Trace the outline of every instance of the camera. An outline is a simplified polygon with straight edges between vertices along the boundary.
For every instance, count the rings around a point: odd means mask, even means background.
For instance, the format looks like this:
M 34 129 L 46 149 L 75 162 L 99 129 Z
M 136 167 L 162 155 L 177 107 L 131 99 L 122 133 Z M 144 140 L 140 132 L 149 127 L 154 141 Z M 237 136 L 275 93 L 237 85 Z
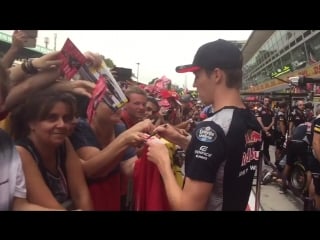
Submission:
M 291 77 L 289 78 L 289 82 L 295 85 L 297 84 L 300 87 L 306 87 L 306 84 L 309 83 L 313 83 L 317 84 L 320 83 L 320 79 L 318 78 L 310 78 L 303 76 L 294 76 L 296 77 Z

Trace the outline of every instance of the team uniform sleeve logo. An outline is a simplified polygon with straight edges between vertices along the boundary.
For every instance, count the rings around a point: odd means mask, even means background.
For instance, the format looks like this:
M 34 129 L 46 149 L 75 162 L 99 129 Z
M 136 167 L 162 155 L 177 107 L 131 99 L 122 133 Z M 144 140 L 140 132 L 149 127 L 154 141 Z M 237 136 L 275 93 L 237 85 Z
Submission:
M 314 132 L 318 134 L 320 134 L 320 118 L 319 118 L 315 120 L 314 127 Z
M 217 138 L 217 134 L 215 130 L 209 126 L 207 126 L 205 127 L 199 128 L 196 132 L 196 137 L 199 141 L 204 142 L 214 142 Z

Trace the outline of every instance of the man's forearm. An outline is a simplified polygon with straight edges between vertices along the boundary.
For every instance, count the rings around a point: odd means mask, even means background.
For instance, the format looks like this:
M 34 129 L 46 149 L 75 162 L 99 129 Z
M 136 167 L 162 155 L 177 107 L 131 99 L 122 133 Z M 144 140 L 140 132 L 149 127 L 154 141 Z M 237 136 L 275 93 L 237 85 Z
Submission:
M 35 92 L 33 91 L 39 90 L 50 85 L 54 82 L 56 81 L 60 74 L 57 70 L 53 70 L 55 71 L 39 73 L 35 75 L 30 77 L 23 82 L 11 88 L 4 104 L 5 106 L 5 110 L 10 110 L 15 106 L 25 99 L 29 94 Z
M 263 130 L 264 127 L 265 129 L 265 127 L 262 122 L 261 118 L 257 118 L 258 123 L 259 123 Z
M 105 176 L 107 176 L 110 172 L 118 163 L 117 158 L 116 156 L 125 150 L 128 146 L 127 142 L 126 142 L 124 133 L 122 133 L 107 146 L 101 151 L 94 156 L 93 156 L 88 159 L 83 159 L 86 161 L 82 161 L 82 164 L 86 177 L 93 178 L 99 178 Z
M 2 58 L 2 62 L 5 68 L 10 68 L 12 65 L 18 54 L 20 49 L 15 47 L 10 47 L 8 51 L 6 53 Z
M 320 161 L 320 143 L 316 140 L 320 140 L 318 139 L 313 139 L 313 144 L 312 146 L 314 154 L 317 160 Z
M 267 127 L 270 129 L 271 129 L 274 124 L 274 119 L 273 117 L 271 124 Z
M 181 204 L 182 191 L 177 182 L 173 172 L 170 166 L 168 165 L 164 166 L 158 167 L 159 171 L 162 177 L 165 187 L 166 193 L 171 210 L 180 210 Z

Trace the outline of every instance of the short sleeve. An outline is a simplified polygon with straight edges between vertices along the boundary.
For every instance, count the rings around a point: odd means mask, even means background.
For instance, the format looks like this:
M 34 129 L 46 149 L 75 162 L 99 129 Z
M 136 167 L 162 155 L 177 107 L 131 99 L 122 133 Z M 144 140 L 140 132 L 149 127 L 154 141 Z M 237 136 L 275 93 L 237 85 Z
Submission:
M 89 146 L 97 147 L 100 148 L 96 138 L 90 126 L 85 120 L 81 119 L 80 119 L 77 124 L 71 136 L 70 135 L 70 140 L 75 150 L 77 150 L 82 147 Z
M 320 134 L 320 118 L 316 118 L 314 121 L 314 125 L 313 130 L 314 133 Z
M 125 150 L 124 155 L 122 160 L 124 161 L 129 159 L 135 156 L 136 154 L 136 150 L 135 148 L 130 146 L 131 147 L 129 147 Z M 125 125 L 122 123 L 118 123 L 117 125 L 116 123 L 115 130 L 116 136 L 120 135 L 123 132 L 127 130 Z
M 255 117 L 261 117 L 261 109 L 259 109 L 255 110 L 255 114 L 254 112 Z
M 16 159 L 18 163 L 17 162 L 17 167 L 16 184 L 14 194 L 15 197 L 24 198 L 26 198 L 26 189 L 24 172 L 23 172 L 21 159 L 20 158 L 18 153 L 14 148 L 14 152 L 13 157 L 19 159 Z
M 225 141 L 225 136 L 223 131 L 220 126 L 211 121 L 205 121 L 198 124 L 192 136 L 191 141 L 188 148 L 186 152 L 186 163 L 185 168 L 186 176 L 192 179 L 197 180 L 213 183 L 215 182 L 217 172 L 221 164 L 225 159 L 225 152 L 226 148 Z
M 278 120 L 281 121 L 285 121 L 285 118 L 283 114 L 279 114 L 278 116 Z

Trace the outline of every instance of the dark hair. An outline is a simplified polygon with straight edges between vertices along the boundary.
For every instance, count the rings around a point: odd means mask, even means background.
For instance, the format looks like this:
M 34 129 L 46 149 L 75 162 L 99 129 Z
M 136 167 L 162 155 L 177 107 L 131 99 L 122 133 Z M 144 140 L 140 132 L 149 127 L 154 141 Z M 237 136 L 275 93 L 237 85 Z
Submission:
M 286 108 L 287 106 L 288 105 L 284 102 L 280 102 L 278 106 L 280 107 L 278 108 Z
M 309 102 L 305 103 L 305 108 L 312 109 L 314 108 L 312 107 L 314 107 L 312 102 Z
M 157 111 L 161 110 L 160 109 L 160 107 L 158 102 L 154 97 L 148 96 L 147 101 L 147 102 L 151 102 L 153 104 L 157 107 Z
M 87 119 L 87 110 L 90 100 L 91 99 L 86 96 L 82 95 L 75 95 L 77 107 L 76 106 L 77 110 L 76 116 L 85 119 Z
M 263 97 L 263 99 L 267 98 L 268 99 L 272 99 L 267 95 Z
M 11 126 L 10 127 L 12 136 L 16 139 L 22 138 L 27 136 L 30 132 L 29 125 L 30 122 L 38 120 L 39 121 L 46 119 L 46 118 L 53 107 L 57 102 L 62 102 L 70 106 L 71 114 L 75 117 L 76 109 L 76 101 L 74 95 L 70 92 L 66 90 L 65 91 L 60 88 L 55 88 L 55 86 L 51 86 L 43 90 L 39 91 L 32 95 L 27 98 L 24 103 L 15 108 L 11 113 L 10 117 L 11 121 L 10 122 Z
M 241 69 L 221 69 L 225 72 L 226 76 L 226 86 L 229 88 L 235 88 L 240 89 L 242 86 L 242 79 L 243 73 Z M 209 70 L 205 69 L 207 75 L 210 76 L 213 71 L 214 70 Z

